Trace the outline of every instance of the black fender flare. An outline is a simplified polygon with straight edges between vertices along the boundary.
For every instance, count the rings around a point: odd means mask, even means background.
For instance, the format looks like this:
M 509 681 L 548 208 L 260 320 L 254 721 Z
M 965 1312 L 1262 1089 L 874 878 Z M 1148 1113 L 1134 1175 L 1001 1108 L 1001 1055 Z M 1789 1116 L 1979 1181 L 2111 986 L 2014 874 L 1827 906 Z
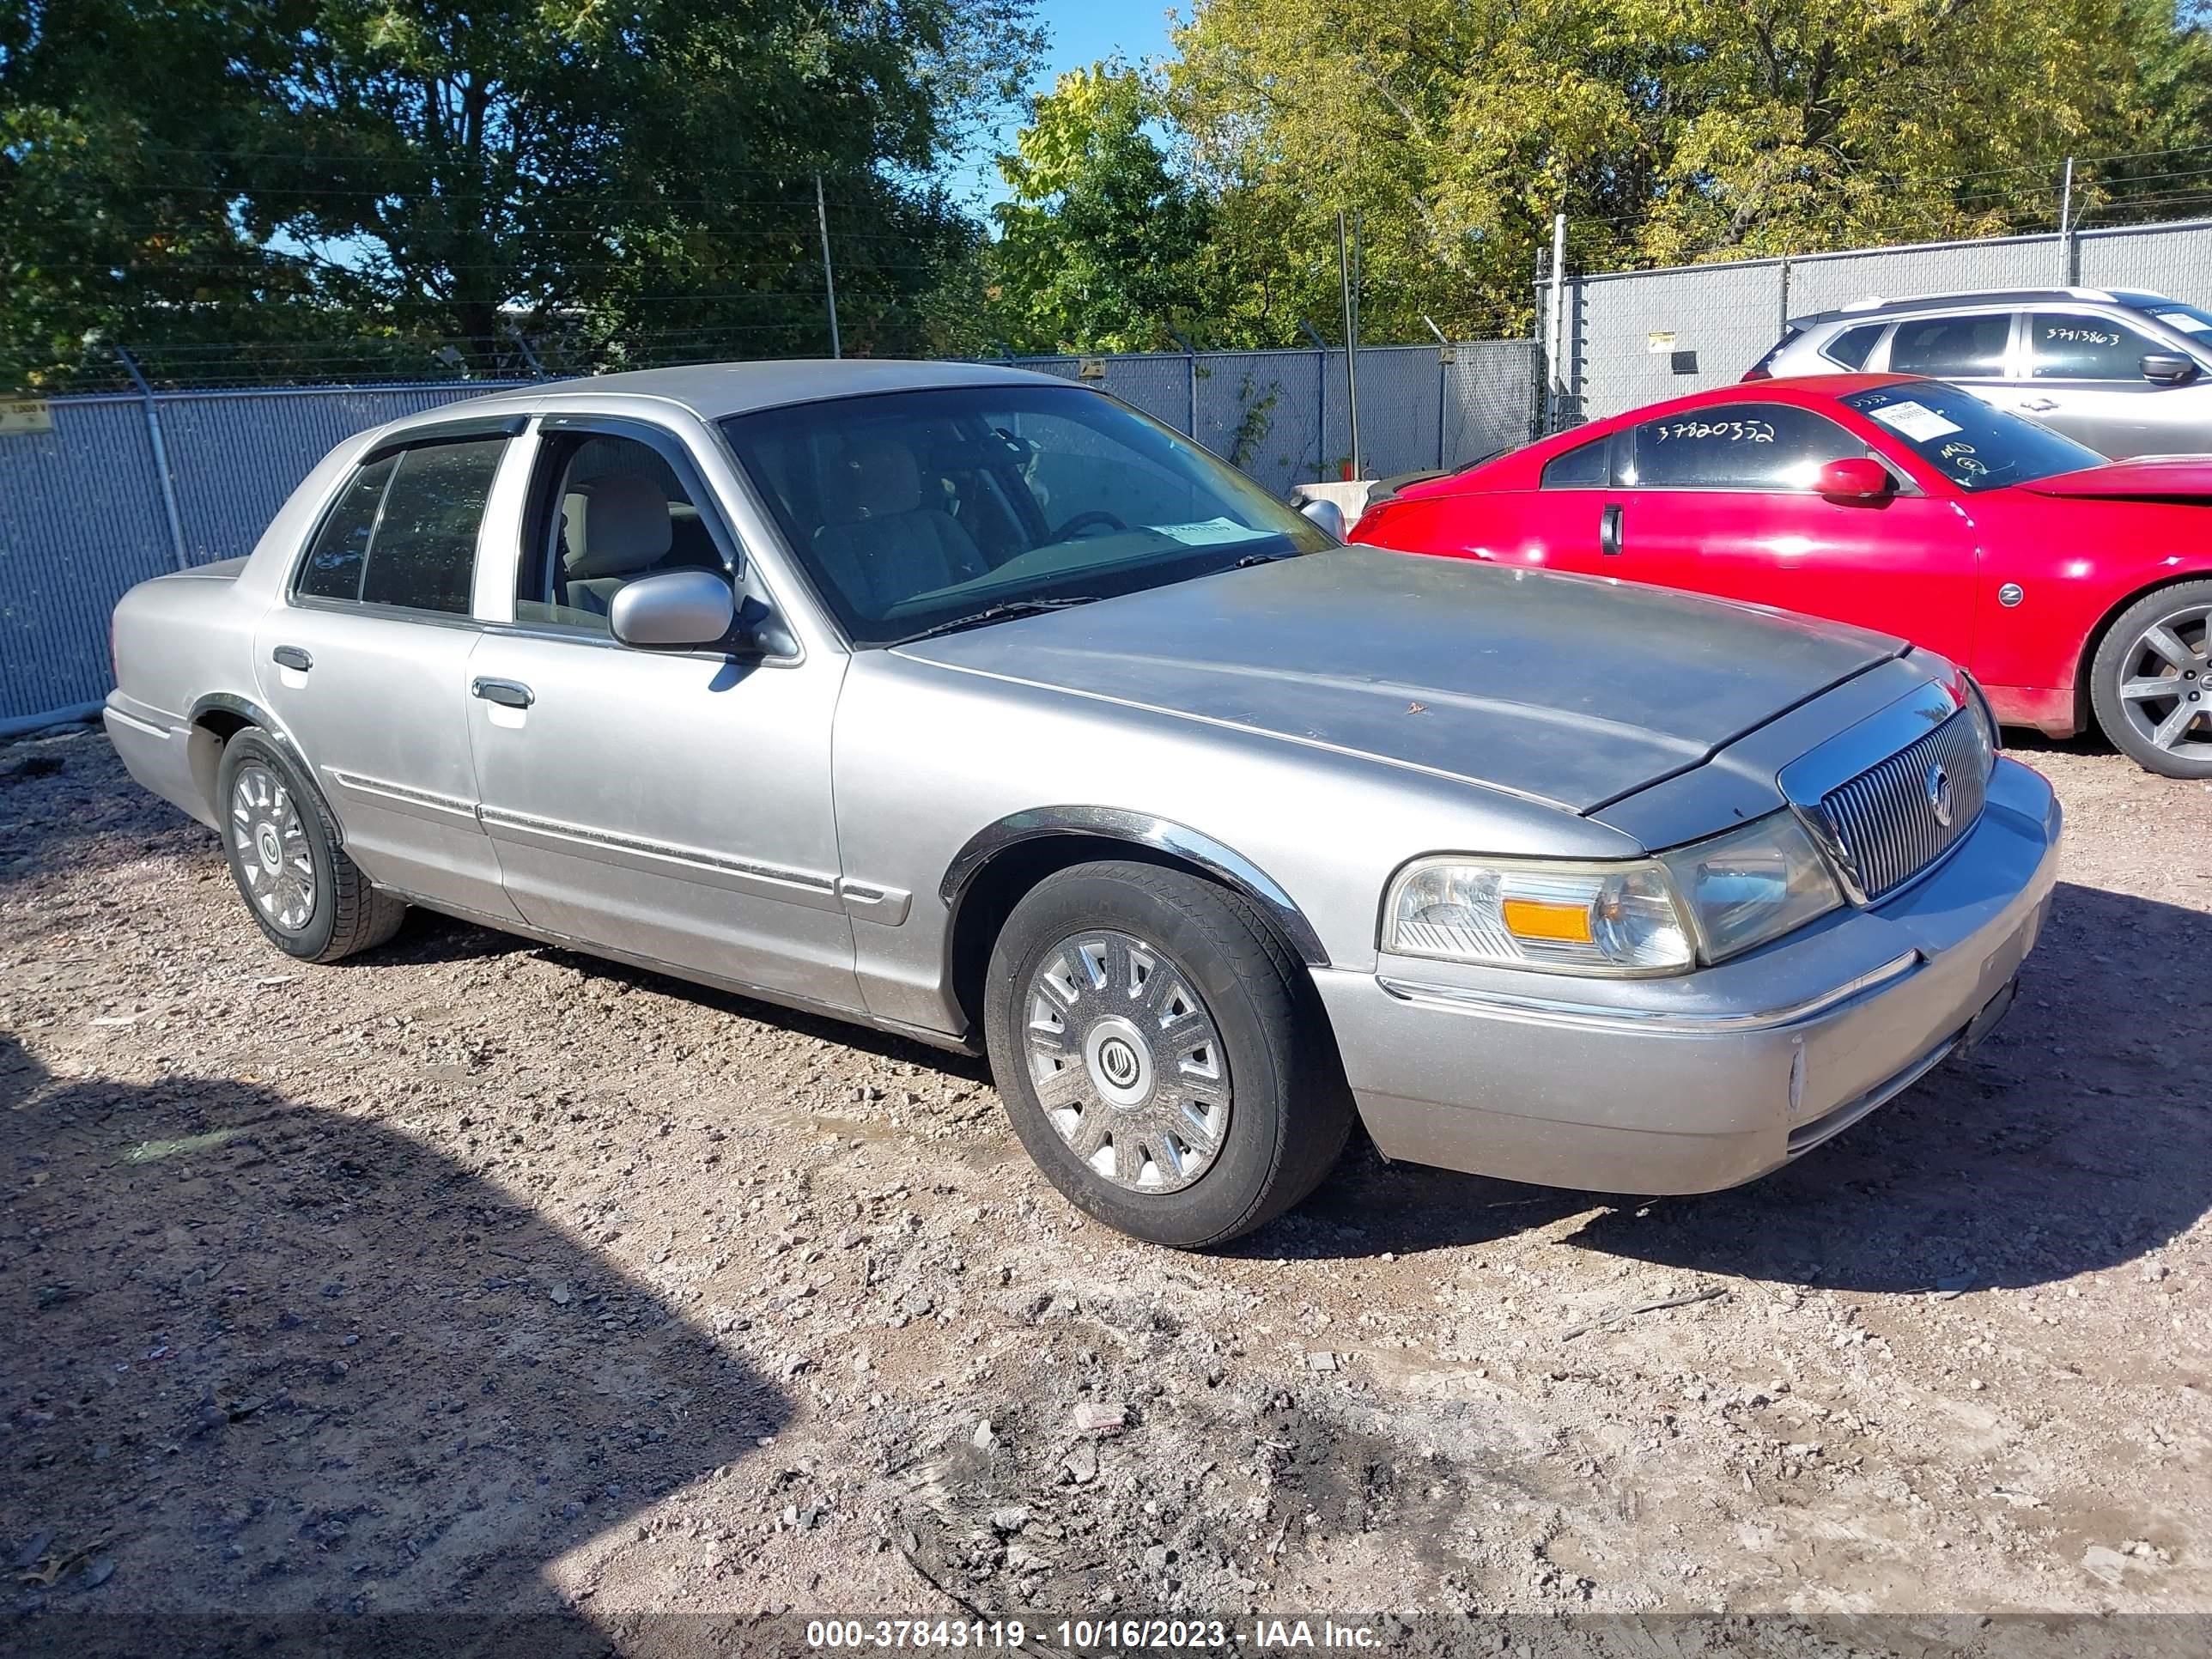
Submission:
M 1216 839 L 1177 822 L 1143 812 L 1093 805 L 1065 805 L 1030 809 L 1002 817 L 971 836 L 946 870 L 939 888 L 951 922 L 948 933 L 956 933 L 960 906 L 978 874 L 998 855 L 1016 843 L 1061 836 L 1080 836 L 1121 842 L 1170 855 L 1194 866 L 1260 906 L 1273 920 L 1286 940 L 1310 967 L 1328 967 L 1330 960 L 1317 933 L 1285 889 L 1255 863 Z
M 205 694 L 194 702 L 187 717 L 187 730 L 202 728 L 206 715 L 217 713 L 234 716 L 245 721 L 277 747 L 293 763 L 306 786 L 315 793 L 325 821 L 331 826 L 340 848 L 345 843 L 343 823 L 324 795 L 314 769 L 288 731 L 264 707 L 244 696 L 225 691 Z M 211 799 L 210 809 L 220 812 L 220 804 Z

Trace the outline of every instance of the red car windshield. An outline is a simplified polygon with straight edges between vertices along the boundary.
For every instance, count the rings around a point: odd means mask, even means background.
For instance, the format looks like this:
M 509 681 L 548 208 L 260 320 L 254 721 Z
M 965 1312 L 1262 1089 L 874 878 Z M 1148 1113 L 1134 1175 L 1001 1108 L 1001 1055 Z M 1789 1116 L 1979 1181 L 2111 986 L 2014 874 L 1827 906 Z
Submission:
M 1845 395 L 1838 401 L 1881 425 L 1962 489 L 1980 492 L 2104 465 L 2107 458 L 2036 422 L 1996 408 L 1958 388 L 1939 381 L 1913 381 Z

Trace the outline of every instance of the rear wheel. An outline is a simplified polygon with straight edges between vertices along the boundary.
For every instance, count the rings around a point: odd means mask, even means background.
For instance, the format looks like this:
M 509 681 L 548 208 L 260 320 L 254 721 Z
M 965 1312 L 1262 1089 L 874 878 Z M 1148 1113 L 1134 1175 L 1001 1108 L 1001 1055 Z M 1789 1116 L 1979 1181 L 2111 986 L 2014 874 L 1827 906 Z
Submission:
M 1301 965 L 1256 908 L 1235 893 L 1182 872 L 1130 862 L 1077 866 L 1044 880 L 1017 905 L 995 945 L 987 988 L 986 1031 L 992 1066 L 1015 1130 L 1047 1177 L 1079 1207 L 1124 1232 L 1158 1243 L 1193 1249 L 1222 1243 L 1278 1216 L 1307 1195 L 1338 1159 L 1349 1132 L 1353 1108 L 1313 990 Z
M 303 782 L 292 760 L 261 732 L 249 728 L 234 735 L 226 746 L 218 775 L 218 815 L 228 864 L 241 896 L 264 935 L 290 955 L 314 963 L 332 961 L 390 939 L 404 916 L 405 903 L 376 889 L 344 851 L 319 796 Z
M 2117 617 L 2099 648 L 2091 669 L 2093 709 L 2101 731 L 2116 746 L 2153 772 L 2174 778 L 2212 778 L 2212 580 L 2178 584 L 2147 595 Z

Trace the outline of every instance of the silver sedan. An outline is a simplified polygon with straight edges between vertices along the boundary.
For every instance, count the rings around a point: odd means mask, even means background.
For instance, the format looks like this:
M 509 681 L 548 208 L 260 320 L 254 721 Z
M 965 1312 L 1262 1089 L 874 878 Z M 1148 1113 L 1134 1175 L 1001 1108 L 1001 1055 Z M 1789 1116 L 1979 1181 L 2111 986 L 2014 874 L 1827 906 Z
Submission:
M 137 779 L 217 830 L 248 913 L 280 950 L 323 962 L 387 939 L 410 903 L 989 1058 L 1014 1127 L 1048 1177 L 1081 1208 L 1138 1237 L 1186 1247 L 1225 1241 L 1295 1205 L 1338 1158 L 1356 1115 L 1387 1156 L 1532 1181 L 1638 1195 L 1711 1189 L 1771 1170 L 1874 1110 L 2002 1015 L 2052 889 L 2060 814 L 2042 778 L 2001 756 L 1978 690 L 1951 664 L 1890 637 L 1644 587 L 1345 547 L 1195 446 L 1090 389 L 991 367 L 805 362 L 670 370 L 492 396 L 349 439 L 307 478 L 249 557 L 146 583 L 118 605 L 107 730 Z

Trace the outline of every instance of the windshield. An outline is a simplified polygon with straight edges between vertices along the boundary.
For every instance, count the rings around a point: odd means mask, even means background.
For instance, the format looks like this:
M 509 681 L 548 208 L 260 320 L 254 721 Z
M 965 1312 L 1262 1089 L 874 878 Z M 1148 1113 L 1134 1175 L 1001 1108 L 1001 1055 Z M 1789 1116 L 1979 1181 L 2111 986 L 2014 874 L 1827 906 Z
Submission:
M 2212 314 L 2194 306 L 2174 303 L 2152 307 L 2151 314 L 2166 325 L 2185 334 L 2195 337 L 2212 337 Z M 2201 343 L 2212 344 L 2212 339 L 2200 339 Z
M 1222 571 L 1243 560 L 1313 552 L 1334 544 L 1323 531 L 1202 449 L 1111 398 L 1079 387 L 1009 386 L 920 390 L 769 410 L 725 419 L 721 428 L 819 593 L 856 645 L 887 645 L 989 611 L 1009 616 L 1051 602 L 1109 597 Z
M 1957 486 L 1970 492 L 1992 489 L 2103 465 L 2107 458 L 2036 422 L 1996 408 L 1953 386 L 1940 381 L 1918 380 L 1846 395 L 1838 401 L 1887 428 Z

